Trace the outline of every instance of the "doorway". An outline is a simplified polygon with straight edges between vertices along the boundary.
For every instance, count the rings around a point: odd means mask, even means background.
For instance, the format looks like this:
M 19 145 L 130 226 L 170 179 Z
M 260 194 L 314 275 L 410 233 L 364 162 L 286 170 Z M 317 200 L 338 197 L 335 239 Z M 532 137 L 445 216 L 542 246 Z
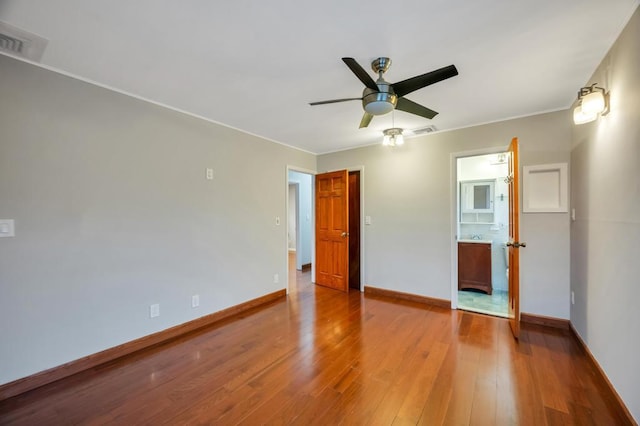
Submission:
M 361 285 L 361 255 L 360 251 L 361 231 L 360 227 L 361 219 L 361 193 L 360 170 L 350 171 L 348 175 L 349 177 L 349 288 L 360 291 Z
M 287 259 L 295 259 L 296 264 L 294 269 L 287 268 L 288 281 L 289 285 L 291 277 L 295 277 L 295 270 L 304 271 L 311 270 L 311 282 L 316 283 L 316 236 L 315 227 L 316 221 L 315 208 L 315 172 L 308 170 L 287 166 L 287 204 Z M 364 256 L 364 237 L 362 231 L 364 217 L 362 213 L 364 204 L 363 196 L 364 166 L 358 166 L 348 169 L 349 203 L 349 230 L 351 234 L 349 238 L 348 273 L 348 289 L 363 291 L 364 273 L 361 263 Z M 295 243 L 292 242 L 292 234 L 295 234 Z
M 288 169 L 287 174 L 287 244 L 288 258 L 294 259 L 295 266 L 295 270 L 301 271 L 312 270 L 314 233 L 313 228 L 313 174 L 310 172 Z
M 362 291 L 362 277 L 363 271 L 361 267 L 362 251 L 362 175 L 362 167 L 349 170 L 344 169 L 315 175 L 315 242 L 316 252 L 315 263 L 316 273 L 314 283 L 344 292 L 354 289 Z
M 455 250 L 458 256 L 454 256 L 457 282 L 453 283 L 457 308 L 502 317 L 508 317 L 508 250 L 506 244 L 509 240 L 509 185 L 506 179 L 509 174 L 508 152 L 495 152 L 488 154 L 460 156 L 455 158 L 456 169 L 456 209 Z

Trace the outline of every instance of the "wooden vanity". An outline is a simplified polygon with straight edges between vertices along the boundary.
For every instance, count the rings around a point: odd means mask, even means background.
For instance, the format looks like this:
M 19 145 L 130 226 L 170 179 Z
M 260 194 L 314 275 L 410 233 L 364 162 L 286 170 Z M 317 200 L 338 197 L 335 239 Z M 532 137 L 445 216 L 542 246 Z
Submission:
M 492 294 L 491 253 L 491 242 L 466 240 L 458 242 L 458 290 L 474 289 L 482 291 L 490 295 Z

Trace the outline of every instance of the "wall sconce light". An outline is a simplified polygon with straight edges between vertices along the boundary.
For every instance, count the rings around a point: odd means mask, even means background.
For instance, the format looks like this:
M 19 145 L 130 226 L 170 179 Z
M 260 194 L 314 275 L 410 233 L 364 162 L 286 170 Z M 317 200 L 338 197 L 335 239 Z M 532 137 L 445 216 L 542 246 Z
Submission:
M 499 153 L 494 156 L 491 156 L 489 162 L 490 165 L 499 165 L 506 164 L 507 162 L 507 154 L 503 152 L 504 153 Z
M 400 146 L 404 144 L 404 138 L 402 132 L 404 131 L 400 128 L 390 128 L 383 131 L 383 145 L 392 147 L 396 146 Z
M 590 122 L 596 120 L 599 115 L 605 116 L 609 111 L 609 92 L 606 92 L 605 89 L 596 86 L 597 83 L 594 84 L 588 87 L 582 87 L 578 92 L 578 105 L 574 108 L 573 117 L 574 123 L 578 125 Z

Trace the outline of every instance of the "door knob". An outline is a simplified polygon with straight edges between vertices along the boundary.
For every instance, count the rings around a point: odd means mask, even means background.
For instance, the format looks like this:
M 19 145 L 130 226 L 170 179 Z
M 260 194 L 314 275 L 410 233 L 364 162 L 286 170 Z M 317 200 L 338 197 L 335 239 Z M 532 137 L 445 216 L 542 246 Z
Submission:
M 347 232 L 342 232 L 341 237 L 345 238 L 345 237 L 349 236 L 349 233 Z
M 515 248 L 521 248 L 519 247 L 525 248 L 526 246 L 526 242 L 508 242 L 507 241 L 506 246 L 511 246 Z

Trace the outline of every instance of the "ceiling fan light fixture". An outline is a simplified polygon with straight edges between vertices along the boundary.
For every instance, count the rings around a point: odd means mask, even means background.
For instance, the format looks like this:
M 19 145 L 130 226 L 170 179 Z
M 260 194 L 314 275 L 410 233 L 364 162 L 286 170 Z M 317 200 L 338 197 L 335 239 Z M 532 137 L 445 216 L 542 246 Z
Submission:
M 394 105 L 392 103 L 385 101 L 374 101 L 369 103 L 364 106 L 365 111 L 373 115 L 382 115 L 386 114 L 390 112 L 394 109 Z
M 404 144 L 403 129 L 399 128 L 390 128 L 383 131 L 383 146 L 389 146 L 393 147 L 397 146 L 401 146 Z
M 397 103 L 397 97 L 392 91 L 381 91 L 377 92 L 365 87 L 362 100 L 364 110 L 368 113 L 375 116 L 380 115 L 384 115 L 394 110 Z M 388 86 L 380 84 L 380 87 L 388 90 Z

